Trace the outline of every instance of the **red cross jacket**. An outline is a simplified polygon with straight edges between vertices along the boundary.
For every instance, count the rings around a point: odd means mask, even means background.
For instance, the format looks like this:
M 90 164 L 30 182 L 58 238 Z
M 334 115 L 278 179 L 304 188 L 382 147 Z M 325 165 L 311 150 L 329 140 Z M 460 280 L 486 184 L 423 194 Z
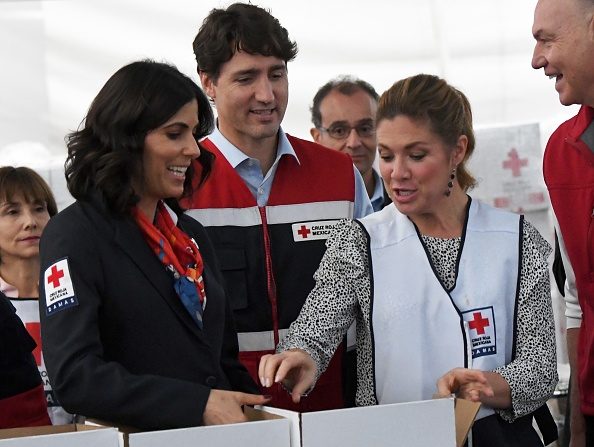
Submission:
M 582 139 L 583 135 L 594 131 L 588 129 L 594 121 L 594 109 L 583 105 L 577 115 L 559 126 L 550 138 L 545 151 L 543 167 L 545 181 L 549 190 L 552 205 L 555 212 L 571 265 L 575 274 L 578 298 L 582 313 L 582 319 L 578 349 L 578 378 L 582 401 L 581 408 L 583 413 L 594 416 L 594 158 L 593 147 L 589 147 Z
M 353 166 L 351 160 L 346 156 L 313 143 L 287 136 L 298 158 L 283 156 L 279 161 L 267 205 L 260 208 L 244 182 L 214 144 L 208 139 L 201 144 L 216 156 L 210 177 L 194 194 L 191 200 L 183 203 L 189 214 L 205 226 L 215 247 L 226 282 L 225 286 L 233 309 L 238 335 L 241 359 L 256 381 L 259 359 L 263 354 L 272 352 L 298 314 L 314 284 L 313 276 L 325 251 L 325 241 L 333 224 L 340 218 L 352 218 L 355 194 Z M 313 411 L 343 407 L 341 355 L 345 347 L 339 347 L 331 365 L 318 382 L 314 391 L 297 406 L 293 404 L 288 393 L 278 387 L 261 390 L 265 394 L 272 394 L 271 405 L 298 411 Z

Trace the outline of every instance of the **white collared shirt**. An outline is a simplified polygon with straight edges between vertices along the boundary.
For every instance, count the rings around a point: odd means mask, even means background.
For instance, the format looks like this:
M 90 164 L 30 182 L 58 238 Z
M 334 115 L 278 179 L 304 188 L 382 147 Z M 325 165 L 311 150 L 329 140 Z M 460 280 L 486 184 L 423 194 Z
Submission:
M 259 160 L 248 156 L 224 137 L 217 127 L 207 138 L 214 143 L 242 179 L 257 201 L 258 206 L 265 206 L 268 200 L 279 161 L 284 156 L 293 156 L 299 164 L 299 160 L 284 131 L 279 127 L 277 153 L 272 166 L 264 176 Z M 363 180 L 357 169 L 353 166 L 355 177 L 355 189 L 354 218 L 361 218 L 373 212 L 372 206 L 366 191 Z

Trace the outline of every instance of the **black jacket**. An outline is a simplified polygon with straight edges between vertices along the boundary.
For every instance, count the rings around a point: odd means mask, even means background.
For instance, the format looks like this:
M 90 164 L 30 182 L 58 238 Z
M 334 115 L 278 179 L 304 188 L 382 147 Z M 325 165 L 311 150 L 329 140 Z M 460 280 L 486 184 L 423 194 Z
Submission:
M 97 199 L 91 203 L 78 201 L 51 219 L 43 234 L 41 245 L 40 309 L 45 361 L 52 385 L 60 402 L 70 412 L 143 429 L 161 429 L 201 425 L 203 413 L 211 388 L 257 392 L 256 386 L 237 359 L 237 338 L 229 306 L 224 293 L 221 276 L 213 250 L 202 226 L 187 216 L 179 216 L 178 226 L 198 243 L 204 262 L 204 274 L 207 302 L 203 317 L 204 330 L 198 328 L 174 291 L 172 278 L 151 250 L 132 218 L 114 218 Z M 46 283 L 53 264 L 66 258 L 68 270 L 60 280 L 71 278 L 75 300 L 69 301 L 70 306 L 46 313 Z
M 14 307 L 8 298 L 0 291 L 0 399 L 14 396 L 36 387 L 42 383 L 32 352 L 35 348 L 36 344 L 17 315 Z

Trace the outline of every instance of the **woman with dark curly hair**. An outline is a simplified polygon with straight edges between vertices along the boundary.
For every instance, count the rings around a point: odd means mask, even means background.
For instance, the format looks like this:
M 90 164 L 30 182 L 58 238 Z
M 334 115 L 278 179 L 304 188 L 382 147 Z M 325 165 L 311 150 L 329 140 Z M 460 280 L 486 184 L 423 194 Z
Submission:
M 237 359 L 237 339 L 214 252 L 201 224 L 182 213 L 177 199 L 190 193 L 192 179 L 191 160 L 198 157 L 204 179 L 210 170 L 210 154 L 200 149 L 198 142 L 213 127 L 213 116 L 207 99 L 194 82 L 170 65 L 145 60 L 122 67 L 107 82 L 93 102 L 81 129 L 67 136 L 68 154 L 66 173 L 68 188 L 77 201 L 52 219 L 41 241 L 40 303 L 42 316 L 42 333 L 48 371 L 58 398 L 66 409 L 82 415 L 142 429 L 160 429 L 245 421 L 241 405 L 265 403 L 265 397 L 238 392 L 257 392 L 257 388 Z

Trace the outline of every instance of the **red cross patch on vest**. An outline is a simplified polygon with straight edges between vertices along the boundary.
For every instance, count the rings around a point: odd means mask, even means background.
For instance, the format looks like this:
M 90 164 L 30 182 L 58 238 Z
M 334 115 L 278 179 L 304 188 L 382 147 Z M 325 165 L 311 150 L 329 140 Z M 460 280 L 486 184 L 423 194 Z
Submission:
M 495 323 L 493 306 L 469 310 L 462 313 L 463 319 L 467 325 L 472 352 L 472 359 L 488 355 L 493 355 L 497 353 Z

